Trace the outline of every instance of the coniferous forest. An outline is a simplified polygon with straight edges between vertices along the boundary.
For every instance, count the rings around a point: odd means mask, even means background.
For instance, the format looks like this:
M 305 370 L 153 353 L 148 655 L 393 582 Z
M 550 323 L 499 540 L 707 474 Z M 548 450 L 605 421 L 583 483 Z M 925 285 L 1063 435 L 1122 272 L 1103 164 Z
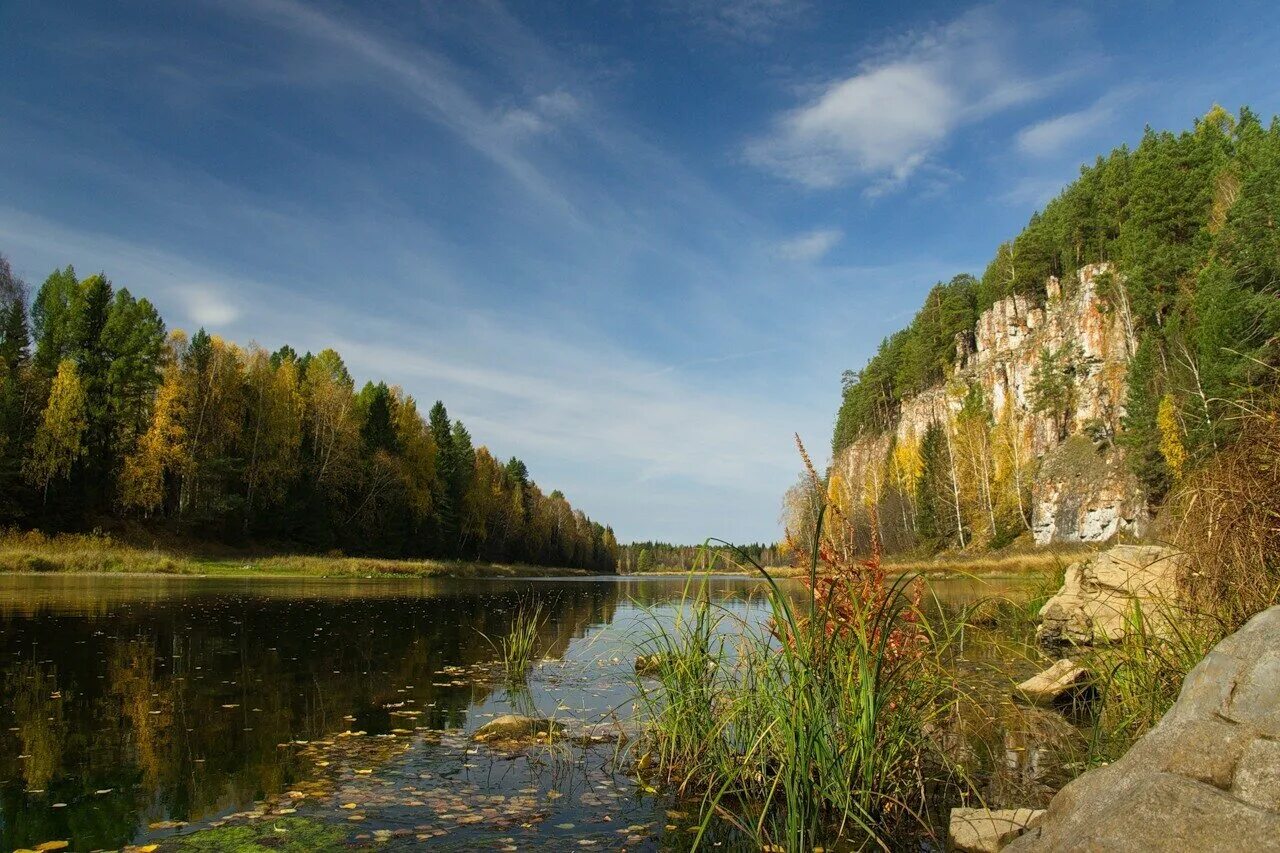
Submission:
M 948 379 L 957 361 L 957 336 L 970 334 L 981 312 L 1011 295 L 1043 306 L 1049 277 L 1060 277 L 1068 287 L 1079 267 L 1106 261 L 1114 271 L 1100 291 L 1108 310 L 1119 313 L 1135 343 L 1123 421 L 1116 439 L 1149 500 L 1157 506 L 1182 476 L 1231 443 L 1244 412 L 1265 405 L 1277 384 L 1280 352 L 1280 119 L 1265 125 L 1246 107 L 1236 117 L 1216 106 L 1191 129 L 1180 133 L 1147 129 L 1136 148 L 1120 147 L 1081 170 L 1080 177 L 1034 216 L 1016 237 L 1000 246 L 980 279 L 966 274 L 935 286 L 909 327 L 887 338 L 862 370 L 846 372 L 832 448 L 836 454 L 860 437 L 892 430 L 903 400 Z M 950 515 L 952 478 L 929 475 L 949 449 L 936 429 L 914 462 L 917 502 L 926 509 L 924 522 Z M 1033 393 L 1040 408 L 1051 408 L 1070 388 L 1071 364 L 1062 356 L 1046 360 Z M 967 402 L 958 419 L 985 423 L 979 400 Z M 922 538 L 944 544 L 964 540 L 963 534 L 933 533 L 930 526 Z
M 452 558 L 614 571 L 618 547 L 611 529 L 589 519 L 558 491 L 543 493 L 519 458 L 501 462 L 437 401 L 425 417 L 403 389 L 369 381 L 358 389 L 337 351 L 299 354 L 286 345 L 271 353 L 253 343 L 244 348 L 206 332 L 169 331 L 153 305 L 97 273 L 81 280 L 70 266 L 54 271 L 32 295 L 0 255 L 0 526 L 68 531 L 123 527 L 181 536 L 191 540 L 380 556 Z

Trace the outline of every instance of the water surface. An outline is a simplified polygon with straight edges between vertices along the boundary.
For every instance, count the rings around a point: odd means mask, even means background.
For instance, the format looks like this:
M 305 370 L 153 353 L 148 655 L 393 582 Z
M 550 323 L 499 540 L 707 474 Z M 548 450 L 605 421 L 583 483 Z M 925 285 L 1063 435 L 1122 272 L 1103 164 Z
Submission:
M 630 716 L 635 648 L 654 620 L 672 619 L 684 591 L 684 578 L 499 580 L 344 580 L 154 578 L 59 575 L 0 577 L 0 847 L 9 850 L 61 838 L 86 851 L 153 842 L 210 825 L 291 815 L 342 823 L 353 841 L 501 849 L 585 847 L 648 849 L 687 847 L 694 816 L 635 783 L 610 732 Z M 540 632 L 540 662 L 523 688 L 505 686 L 490 639 L 502 635 L 514 608 L 537 600 L 550 616 Z M 468 735 L 496 715 L 513 711 L 554 716 L 583 737 L 551 747 L 508 752 L 470 742 Z M 763 618 L 761 580 L 717 577 L 708 583 L 713 600 L 744 619 Z M 1018 590 L 1015 582 L 935 581 L 937 595 L 949 603 Z M 1029 747 L 1015 743 L 1005 757 L 1019 774 Z

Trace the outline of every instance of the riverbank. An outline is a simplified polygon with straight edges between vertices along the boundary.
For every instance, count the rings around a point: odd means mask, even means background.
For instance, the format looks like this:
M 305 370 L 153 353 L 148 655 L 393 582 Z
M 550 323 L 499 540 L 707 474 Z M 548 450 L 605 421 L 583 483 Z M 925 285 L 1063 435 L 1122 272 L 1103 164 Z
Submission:
M 921 574 L 930 577 L 959 576 L 1019 576 L 1059 572 L 1072 563 L 1085 559 L 1097 551 L 1097 547 L 1059 545 L 1041 549 L 983 553 L 956 552 L 925 559 L 906 557 L 887 557 L 882 565 L 890 575 Z
M 0 574 L 92 574 L 169 575 L 221 577 L 320 578 L 519 578 L 589 576 L 595 573 L 580 569 L 512 564 L 481 563 L 457 560 L 397 559 L 335 555 L 257 554 L 165 546 L 144 547 L 115 540 L 106 536 L 63 534 L 51 537 L 35 533 L 11 533 L 0 536 Z
M 965 552 L 946 553 L 925 559 L 903 556 L 885 558 L 883 565 L 889 575 L 919 574 L 931 578 L 961 577 L 1016 578 L 1037 575 L 1053 576 L 1064 570 L 1066 566 L 1087 558 L 1098 551 L 1094 546 L 1057 545 L 1052 547 L 981 553 Z M 756 575 L 758 571 L 752 567 L 729 566 L 710 570 L 668 569 L 629 573 L 629 577 L 676 577 L 693 573 L 712 576 Z M 789 566 L 764 567 L 770 578 L 794 578 L 808 574 L 806 569 Z
M 725 577 L 758 576 L 758 570 L 749 566 L 710 570 L 694 569 L 671 569 L 629 573 L 624 577 L 654 577 L 665 578 L 680 577 L 694 574 L 715 577 Z M 765 567 L 765 571 L 771 578 L 793 578 L 802 575 L 804 571 L 787 565 L 777 567 Z

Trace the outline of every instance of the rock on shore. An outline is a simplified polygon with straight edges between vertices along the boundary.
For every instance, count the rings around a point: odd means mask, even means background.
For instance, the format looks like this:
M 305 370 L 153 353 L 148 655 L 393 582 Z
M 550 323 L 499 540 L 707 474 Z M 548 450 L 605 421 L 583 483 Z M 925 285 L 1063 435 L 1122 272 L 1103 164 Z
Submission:
M 1157 850 L 1234 851 L 1280 850 L 1280 605 L 1255 616 L 1243 629 L 1219 643 L 1186 678 L 1178 700 L 1160 722 L 1115 763 L 1086 773 L 1057 793 L 1041 821 L 1004 849 L 1016 853 L 1101 850 L 1135 853 Z
M 950 813 L 949 828 L 949 840 L 952 848 L 959 853 L 996 853 L 1006 846 L 1010 841 L 1023 833 L 1044 814 L 1044 810 L 1020 809 L 992 810 L 984 808 L 953 808 Z
M 1163 614 L 1176 605 L 1177 577 L 1182 558 L 1179 552 L 1165 547 L 1148 545 L 1119 545 L 1067 568 L 1063 586 L 1040 610 L 1041 624 L 1037 632 L 1037 640 L 1043 644 L 1089 644 L 1111 642 L 1122 638 L 1137 603 L 1141 608 L 1145 619 L 1158 628 Z

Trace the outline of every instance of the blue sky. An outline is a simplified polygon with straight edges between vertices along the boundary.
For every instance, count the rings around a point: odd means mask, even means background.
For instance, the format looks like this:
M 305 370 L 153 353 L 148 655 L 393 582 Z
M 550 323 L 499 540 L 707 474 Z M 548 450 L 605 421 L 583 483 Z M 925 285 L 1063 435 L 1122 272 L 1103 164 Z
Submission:
M 769 540 L 778 535 L 779 497 L 799 469 L 790 434 L 799 431 L 817 457 L 825 456 L 843 368 L 859 367 L 883 336 L 905 324 L 934 281 L 981 270 L 997 245 L 1097 153 L 1139 138 L 1144 125 L 1183 129 L 1215 103 L 1280 112 L 1280 5 L 1272 3 L 824 3 L 817 0 L 436 0 L 371 3 L 289 0 L 130 3 L 9 0 L 0 5 L 0 249 L 33 285 L 65 262 L 153 298 L 172 327 L 203 327 L 243 343 L 339 349 L 358 378 L 387 378 L 427 403 L 439 397 L 495 452 L 525 458 L 535 478 L 630 538 Z

